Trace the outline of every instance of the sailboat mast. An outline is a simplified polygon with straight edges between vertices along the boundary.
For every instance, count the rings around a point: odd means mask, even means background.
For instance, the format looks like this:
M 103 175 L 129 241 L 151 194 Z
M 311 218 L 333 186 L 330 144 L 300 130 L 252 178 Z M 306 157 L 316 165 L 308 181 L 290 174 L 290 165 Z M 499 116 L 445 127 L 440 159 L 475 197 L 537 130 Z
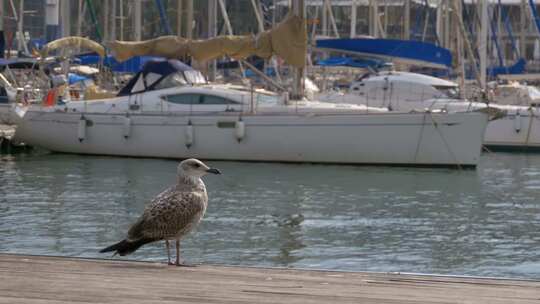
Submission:
M 141 30 L 142 23 L 141 21 L 142 17 L 142 13 L 141 0 L 134 0 L 134 31 L 135 39 L 133 40 L 139 41 L 142 39 Z
M 483 90 L 487 90 L 487 84 L 486 86 L 487 78 L 486 72 L 487 70 L 487 44 L 489 20 L 488 19 L 488 11 L 489 1 L 484 0 L 480 1 L 481 9 L 481 23 L 480 34 L 478 43 L 478 47 L 480 59 L 480 85 Z
M 186 38 L 188 39 L 192 39 L 193 25 L 193 0 L 187 0 L 186 5 L 187 16 L 186 17 Z
M 0 58 L 5 58 L 5 47 L 4 28 L 4 0 L 0 0 Z
M 304 68 L 295 68 L 294 71 L 293 93 L 291 97 L 294 100 L 298 100 L 302 98 L 304 94 Z M 305 20 L 305 5 L 304 0 L 292 0 L 292 10 L 293 14 L 301 17 Z M 304 26 L 306 26 L 305 24 L 304 22 Z
M 357 15 L 357 0 L 352 0 L 351 7 L 351 14 L 350 33 L 350 38 L 354 38 L 356 37 L 356 33 Z

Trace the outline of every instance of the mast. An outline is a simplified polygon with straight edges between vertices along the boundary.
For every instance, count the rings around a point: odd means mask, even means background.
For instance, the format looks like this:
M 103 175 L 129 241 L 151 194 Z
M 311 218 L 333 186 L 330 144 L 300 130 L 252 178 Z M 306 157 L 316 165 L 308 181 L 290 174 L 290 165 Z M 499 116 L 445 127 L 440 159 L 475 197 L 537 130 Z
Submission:
M 110 19 L 109 0 L 102 0 L 103 20 L 103 40 L 107 42 L 110 38 L 109 39 L 110 30 L 109 23 Z
M 251 0 L 252 7 L 254 11 L 256 18 L 258 26 L 259 33 L 264 31 L 264 26 L 263 19 L 261 15 L 260 2 L 256 0 Z
M 370 0 L 370 13 L 371 17 L 370 28 L 370 35 L 376 38 L 378 38 L 379 34 L 379 24 L 378 20 L 379 18 L 378 11 L 378 7 L 377 0 Z
M 79 0 L 78 3 L 78 10 L 77 29 L 77 33 L 76 31 L 77 36 L 81 36 L 82 34 L 82 29 L 83 11 L 83 7 L 84 3 L 83 0 Z
M 177 36 L 181 37 L 182 35 L 182 0 L 177 0 Z
M 123 0 L 119 0 L 119 11 L 120 17 L 119 15 L 120 21 L 120 40 L 124 41 L 124 9 Z
M 233 35 L 233 31 L 232 28 L 228 14 L 226 10 L 225 0 L 217 0 L 219 5 L 223 20 L 224 20 L 226 30 L 228 35 Z M 240 70 L 243 78 L 245 78 L 245 72 L 242 61 L 238 61 Z
M 322 20 L 321 35 L 325 37 L 329 36 L 328 35 L 328 13 L 326 9 L 326 1 L 328 0 L 324 0 L 322 3 L 321 8 L 322 16 Z
M 351 15 L 350 34 L 350 38 L 354 38 L 356 35 L 357 14 L 357 0 L 352 0 L 351 7 Z
M 142 17 L 142 13 L 141 0 L 134 0 L 134 40 L 139 41 L 142 39 L 141 30 L 142 23 L 141 21 Z
M 111 8 L 110 21 L 110 31 L 109 40 L 113 41 L 116 40 L 116 29 L 117 17 L 116 13 L 117 9 L 117 0 L 112 0 Z
M 330 18 L 331 23 L 334 34 L 334 37 L 339 38 L 339 34 L 333 12 L 331 3 L 328 0 L 324 2 L 325 8 L 323 9 L 327 10 L 328 15 Z
M 474 51 L 471 43 L 468 38 L 467 33 L 462 17 L 462 13 L 461 0 L 455 0 L 451 2 L 453 6 L 452 9 L 453 12 L 458 25 L 459 33 L 462 39 L 461 42 L 463 42 L 469 60 L 471 64 L 469 64 L 473 67 L 474 75 L 480 84 L 480 81 L 478 67 Z M 464 61 L 464 53 L 462 57 Z
M 61 36 L 64 37 L 71 36 L 71 1 L 69 0 L 62 0 L 61 5 L 61 13 L 60 15 L 62 19 L 61 25 Z
M 217 36 L 217 2 L 214 0 L 208 0 L 208 33 L 207 38 L 212 38 Z M 209 67 L 209 71 L 208 75 L 210 81 L 214 81 L 216 77 L 217 71 L 217 60 L 214 59 L 210 62 Z
M 186 9 L 187 13 L 186 22 L 186 38 L 188 39 L 192 39 L 193 23 L 193 0 L 187 0 L 187 4 Z
M 294 70 L 293 93 L 291 97 L 294 100 L 299 100 L 303 97 L 304 93 L 304 83 L 303 78 L 304 68 L 295 68 Z M 304 0 L 292 0 L 292 12 L 296 15 L 301 17 L 305 20 L 305 5 Z
M 480 59 L 480 85 L 483 90 L 487 89 L 486 85 L 487 79 L 486 71 L 487 69 L 487 50 L 488 28 L 489 24 L 488 20 L 489 16 L 488 15 L 488 11 L 489 1 L 483 0 L 478 4 L 481 4 L 481 26 L 479 38 L 479 43 L 478 47 Z
M 405 8 L 404 15 L 404 36 L 403 34 L 404 40 L 410 40 L 410 0 L 405 0 L 405 5 L 404 10 Z
M 526 59 L 526 42 L 527 20 L 527 15 L 526 11 L 527 9 L 527 5 L 526 0 L 522 0 L 521 2 L 520 17 L 521 26 L 520 30 L 519 49 L 520 55 L 521 57 Z
M 4 0 L 0 0 L 0 58 L 5 58 L 5 46 L 4 27 Z
M 465 99 L 467 95 L 466 96 L 465 75 L 465 69 L 464 38 L 459 32 L 456 36 L 457 40 L 456 43 L 456 47 L 458 59 L 458 64 L 459 86 L 460 90 L 459 91 L 461 99 Z M 459 11 L 457 12 L 462 12 L 461 0 L 450 0 L 454 2 L 455 5 L 453 9 Z M 460 24 L 458 19 L 460 18 L 458 14 L 454 14 L 455 23 Z
M 17 50 L 21 50 L 23 45 L 25 45 L 24 32 L 23 33 L 24 17 L 24 0 L 20 0 L 19 5 L 19 10 L 17 20 L 17 34 L 19 38 L 17 41 Z

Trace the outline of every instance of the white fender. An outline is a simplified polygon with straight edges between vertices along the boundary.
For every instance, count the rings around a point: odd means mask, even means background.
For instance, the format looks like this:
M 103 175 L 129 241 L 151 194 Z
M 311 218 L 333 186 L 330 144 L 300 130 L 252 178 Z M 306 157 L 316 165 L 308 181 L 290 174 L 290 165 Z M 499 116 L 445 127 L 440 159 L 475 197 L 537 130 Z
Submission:
M 194 135 L 193 125 L 192 124 L 190 120 L 189 120 L 187 125 L 185 129 L 185 144 L 188 149 L 193 145 Z
M 124 118 L 123 125 L 123 135 L 125 139 L 129 138 L 131 134 L 131 119 L 129 116 L 125 116 Z
M 515 115 L 514 122 L 514 129 L 516 133 L 519 133 L 521 131 L 522 123 L 521 115 L 520 114 L 518 110 Z
M 245 135 L 245 123 L 243 122 L 241 116 L 237 122 L 236 120 L 235 127 L 235 136 L 238 142 L 240 142 L 244 139 Z
M 81 116 L 79 121 L 78 124 L 78 138 L 79 142 L 81 142 L 85 139 L 86 135 L 86 120 L 84 116 Z

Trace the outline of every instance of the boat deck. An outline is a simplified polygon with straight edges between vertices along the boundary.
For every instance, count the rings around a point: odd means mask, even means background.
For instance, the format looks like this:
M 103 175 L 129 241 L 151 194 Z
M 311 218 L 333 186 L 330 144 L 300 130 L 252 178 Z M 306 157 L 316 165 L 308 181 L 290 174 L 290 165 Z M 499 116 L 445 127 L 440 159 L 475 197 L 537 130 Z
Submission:
M 364 303 L 540 303 L 540 281 L 401 274 L 343 272 L 218 266 L 176 267 L 159 263 L 118 260 L 109 260 L 0 254 L 0 303 L 180 303 Z

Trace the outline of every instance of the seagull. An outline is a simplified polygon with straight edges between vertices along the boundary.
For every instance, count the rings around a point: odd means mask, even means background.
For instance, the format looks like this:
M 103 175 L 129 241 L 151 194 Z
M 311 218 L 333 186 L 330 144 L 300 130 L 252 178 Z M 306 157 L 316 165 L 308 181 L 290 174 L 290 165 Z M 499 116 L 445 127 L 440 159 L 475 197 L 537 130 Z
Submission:
M 182 161 L 179 165 L 177 171 L 177 182 L 156 196 L 145 209 L 142 215 L 130 228 L 125 239 L 101 250 L 100 253 L 116 251 L 114 255 L 124 256 L 134 252 L 143 245 L 157 241 L 165 240 L 169 265 L 174 265 L 171 263 L 170 246 L 169 241 L 176 240 L 176 266 L 188 266 L 180 262 L 180 239 L 190 232 L 202 219 L 207 208 L 208 198 L 205 185 L 200 178 L 208 173 L 221 174 L 220 170 L 209 167 L 199 160 L 192 158 Z

